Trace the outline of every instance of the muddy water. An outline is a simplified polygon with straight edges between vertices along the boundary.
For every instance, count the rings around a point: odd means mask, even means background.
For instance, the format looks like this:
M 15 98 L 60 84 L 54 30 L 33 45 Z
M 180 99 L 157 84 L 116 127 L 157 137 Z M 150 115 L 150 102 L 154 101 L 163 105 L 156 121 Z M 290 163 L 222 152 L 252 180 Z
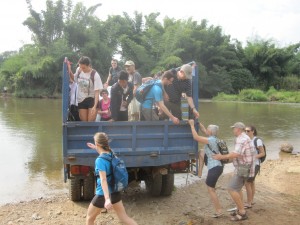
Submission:
M 9 99 L 0 98 L 0 181 L 0 204 L 25 200 L 67 192 L 67 186 L 63 181 L 61 142 L 62 138 L 61 117 L 61 100 L 35 99 Z M 279 157 L 279 147 L 281 143 L 288 142 L 292 144 L 296 150 L 300 151 L 300 104 L 271 104 L 249 103 L 224 103 L 200 102 L 200 120 L 206 125 L 211 124 L 215 124 L 219 125 L 221 130 L 220 136 L 227 141 L 229 146 L 233 147 L 233 138 L 231 129 L 229 128 L 234 122 L 239 121 L 257 126 L 259 134 L 264 140 L 268 150 L 268 159 L 275 159 Z M 184 185 L 198 178 L 184 174 L 180 174 L 176 176 L 176 186 Z M 226 165 L 226 171 L 232 170 L 232 167 Z

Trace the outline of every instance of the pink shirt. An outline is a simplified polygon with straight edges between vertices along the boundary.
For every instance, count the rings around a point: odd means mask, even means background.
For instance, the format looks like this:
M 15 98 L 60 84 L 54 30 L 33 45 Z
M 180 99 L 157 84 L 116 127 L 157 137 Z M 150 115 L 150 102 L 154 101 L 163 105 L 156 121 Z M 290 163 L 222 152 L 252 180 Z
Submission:
M 105 103 L 103 99 L 100 101 L 101 106 L 100 107 L 101 111 L 105 111 L 110 109 L 110 100 L 108 97 L 108 101 Z M 100 115 L 102 116 L 101 117 L 105 119 L 111 118 L 110 117 L 111 113 L 104 113 Z

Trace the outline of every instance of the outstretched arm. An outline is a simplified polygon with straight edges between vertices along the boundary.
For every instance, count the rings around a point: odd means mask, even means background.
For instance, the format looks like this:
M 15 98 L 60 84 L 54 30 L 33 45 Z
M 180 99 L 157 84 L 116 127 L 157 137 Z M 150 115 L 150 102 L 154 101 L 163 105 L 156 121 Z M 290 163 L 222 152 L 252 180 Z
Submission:
M 193 137 L 195 140 L 204 144 L 208 144 L 208 139 L 207 137 L 199 136 L 196 130 L 195 131 L 194 120 L 191 119 L 188 121 L 191 127 L 191 129 Z
M 162 111 L 172 120 L 174 124 L 179 124 L 179 122 L 180 122 L 178 118 L 173 116 L 166 106 L 165 106 L 163 101 L 160 101 L 157 103 Z
M 195 103 L 194 105 L 193 98 L 191 97 L 187 97 L 187 100 L 188 104 L 192 110 L 193 113 L 196 119 L 199 118 L 199 114 L 196 108 L 195 107 Z

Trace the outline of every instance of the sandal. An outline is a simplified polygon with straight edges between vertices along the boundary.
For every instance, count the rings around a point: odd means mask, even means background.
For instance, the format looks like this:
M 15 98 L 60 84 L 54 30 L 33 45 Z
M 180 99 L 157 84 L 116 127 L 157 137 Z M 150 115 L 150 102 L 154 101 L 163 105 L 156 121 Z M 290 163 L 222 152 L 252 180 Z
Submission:
M 238 210 L 234 211 L 229 214 L 232 216 L 236 216 L 238 214 Z
M 237 211 L 236 215 L 231 218 L 231 221 L 240 221 L 248 219 L 248 216 L 245 214 L 247 213 L 241 214 L 238 212 Z

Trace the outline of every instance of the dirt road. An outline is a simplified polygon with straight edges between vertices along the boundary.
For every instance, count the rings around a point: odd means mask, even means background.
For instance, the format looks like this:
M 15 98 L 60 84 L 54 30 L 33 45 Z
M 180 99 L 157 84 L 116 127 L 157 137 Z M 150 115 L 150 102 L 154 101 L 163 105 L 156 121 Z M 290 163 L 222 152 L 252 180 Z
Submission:
M 131 188 L 123 195 L 123 200 L 127 213 L 135 219 L 139 224 L 146 225 L 201 225 L 222 224 L 277 225 L 287 224 L 292 225 L 299 224 L 300 218 L 299 212 L 300 206 L 300 157 L 292 155 L 281 160 L 263 162 L 261 173 L 256 180 L 257 193 L 255 199 L 256 203 L 253 208 L 247 211 L 249 219 L 242 222 L 230 222 L 230 216 L 225 210 L 234 206 L 230 197 L 226 190 L 227 183 L 231 175 L 223 175 L 218 183 L 217 190 L 219 196 L 225 212 L 223 217 L 216 219 L 210 217 L 212 213 L 212 206 L 208 196 L 204 179 L 182 188 L 176 188 L 172 196 L 163 198 L 155 198 L 148 196 L 144 189 L 139 187 Z M 36 224 L 57 225 L 83 225 L 85 222 L 85 216 L 89 202 L 75 203 L 70 201 L 66 195 L 62 195 L 49 199 L 39 199 L 28 202 L 24 202 L 16 204 L 8 204 L 0 207 L 0 224 L 21 225 L 32 225 Z M 120 224 L 113 211 L 101 214 L 98 218 L 96 224 L 100 225 L 109 224 Z

